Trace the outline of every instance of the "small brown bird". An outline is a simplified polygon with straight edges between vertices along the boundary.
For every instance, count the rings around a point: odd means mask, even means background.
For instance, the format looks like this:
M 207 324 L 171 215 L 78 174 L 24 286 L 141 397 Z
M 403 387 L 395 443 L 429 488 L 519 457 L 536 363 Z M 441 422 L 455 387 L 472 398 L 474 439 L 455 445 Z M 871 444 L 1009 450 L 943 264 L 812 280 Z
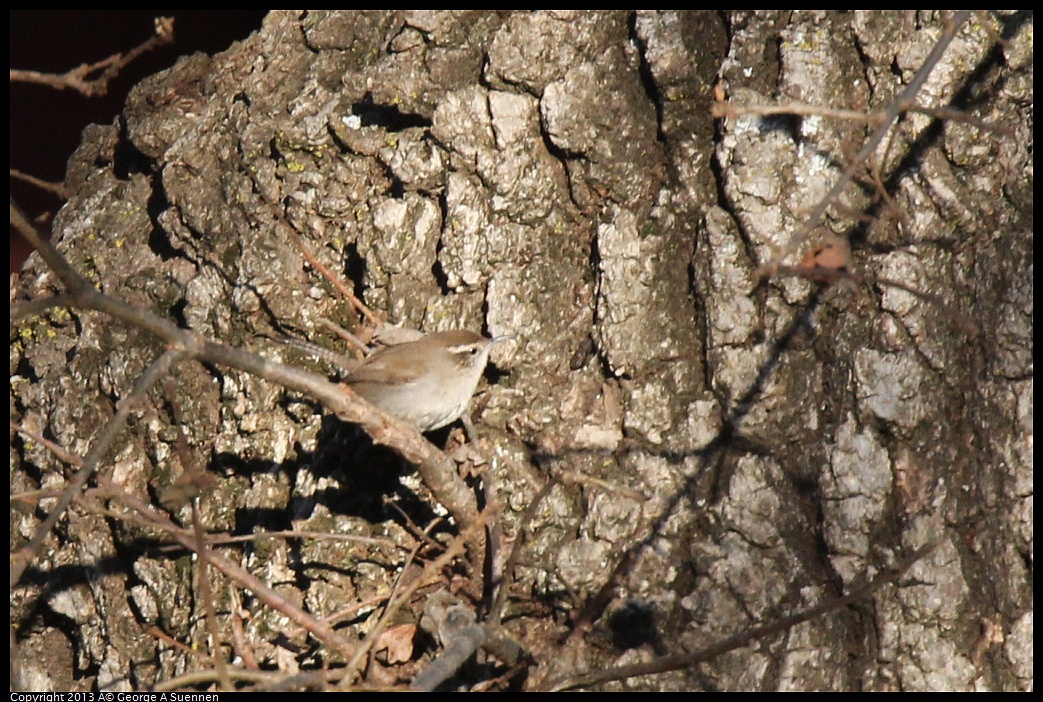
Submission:
M 411 423 L 423 432 L 433 431 L 452 423 L 466 412 L 488 361 L 492 345 L 508 337 L 488 338 L 463 329 L 429 334 L 416 341 L 389 346 L 375 352 L 349 373 L 344 380 L 355 392 L 387 413 Z

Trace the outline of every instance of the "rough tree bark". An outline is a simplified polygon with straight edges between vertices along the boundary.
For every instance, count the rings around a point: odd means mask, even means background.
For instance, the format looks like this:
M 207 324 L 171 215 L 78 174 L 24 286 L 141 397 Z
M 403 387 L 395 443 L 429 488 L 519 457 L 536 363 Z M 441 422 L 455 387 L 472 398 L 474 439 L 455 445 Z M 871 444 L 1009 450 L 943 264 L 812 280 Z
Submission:
M 69 165 L 67 184 L 75 192 L 54 223 L 58 246 L 100 289 L 228 343 L 283 355 L 257 338 L 288 327 L 333 346 L 320 317 L 354 325 L 354 313 L 304 260 L 285 224 L 392 321 L 427 330 L 461 327 L 516 336 L 476 404 L 479 441 L 508 538 L 531 531 L 510 581 L 505 626 L 533 656 L 517 687 L 534 688 L 552 678 L 689 651 L 845 592 L 928 542 L 938 546 L 903 578 L 867 600 L 692 667 L 605 686 L 661 690 L 1031 689 L 1032 685 L 1032 13 L 978 13 L 961 28 L 919 96 L 920 105 L 952 108 L 1011 132 L 920 114 L 906 116 L 877 160 L 888 201 L 870 183 L 848 188 L 823 225 L 852 243 L 851 269 L 934 294 L 981 328 L 971 337 L 944 308 L 872 280 L 826 286 L 801 278 L 756 279 L 757 268 L 784 249 L 873 126 L 824 116 L 712 118 L 715 95 L 743 105 L 793 102 L 856 111 L 882 110 L 918 70 L 949 18 L 937 12 L 380 12 L 272 12 L 259 32 L 216 57 L 191 56 L 136 87 L 116 125 L 90 128 Z M 263 668 L 288 673 L 340 662 L 220 575 L 213 578 L 223 645 L 209 640 L 191 558 L 84 500 L 73 506 L 11 596 L 18 663 L 27 689 L 144 689 L 204 665 L 155 635 L 156 629 L 191 648 L 240 656 L 245 643 Z M 383 537 L 412 550 L 416 537 L 381 500 L 392 494 L 417 523 L 430 519 L 434 504 L 408 471 L 382 476 L 351 447 L 358 438 L 306 399 L 248 375 L 186 362 L 176 374 L 180 429 L 155 392 L 102 471 L 127 492 L 151 503 L 181 472 L 174 439 L 181 430 L 216 483 L 200 500 L 207 529 L 239 533 L 283 529 Z M 69 308 L 11 326 L 12 419 L 80 455 L 160 347 L 147 333 Z M 321 617 L 389 592 L 406 552 L 382 546 L 306 539 L 261 541 L 222 552 Z M 44 446 L 11 433 L 12 494 L 61 487 L 64 468 Z M 368 682 L 409 682 L 429 657 L 420 642 L 411 661 L 377 660 L 367 669 Z M 12 549 L 24 543 L 49 509 L 46 501 L 11 503 Z M 18 280 L 17 300 L 57 293 L 56 278 L 36 258 Z M 570 618 L 608 582 L 610 596 L 587 629 L 566 640 Z M 519 517 L 550 476 L 562 477 L 526 526 Z M 365 634 L 361 613 L 340 628 L 351 639 Z M 490 675 L 471 667 L 456 682 L 465 686 Z

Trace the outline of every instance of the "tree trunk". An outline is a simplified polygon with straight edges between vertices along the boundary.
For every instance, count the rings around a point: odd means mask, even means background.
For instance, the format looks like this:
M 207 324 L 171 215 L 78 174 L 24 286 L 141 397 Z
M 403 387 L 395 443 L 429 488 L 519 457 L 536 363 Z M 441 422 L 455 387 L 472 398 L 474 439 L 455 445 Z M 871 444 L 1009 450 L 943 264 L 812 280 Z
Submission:
M 916 97 L 918 105 L 952 113 L 906 113 L 869 160 L 856 155 L 878 123 L 838 118 L 830 109 L 879 114 L 909 85 L 952 18 L 940 12 L 272 12 L 259 32 L 216 57 L 193 55 L 135 87 L 117 124 L 93 131 L 70 161 L 67 183 L 75 192 L 54 223 L 57 246 L 101 290 L 229 344 L 319 368 L 260 337 L 292 332 L 329 347 L 338 343 L 320 320 L 356 327 L 358 316 L 308 261 L 288 230 L 389 321 L 428 331 L 463 328 L 516 338 L 496 347 L 488 383 L 473 405 L 478 434 L 471 460 L 489 483 L 507 546 L 526 535 L 518 564 L 507 574 L 504 626 L 533 657 L 513 687 L 533 690 L 580 673 L 682 654 L 845 594 L 930 543 L 936 546 L 899 579 L 860 601 L 696 665 L 602 685 L 608 689 L 689 690 L 1032 689 L 1032 14 L 981 12 L 962 25 Z M 418 542 L 403 513 L 423 527 L 438 509 L 426 488 L 390 457 L 356 449 L 360 437 L 304 397 L 238 371 L 186 362 L 174 374 L 178 421 L 154 391 L 100 471 L 126 492 L 153 505 L 184 470 L 176 439 L 183 430 L 196 461 L 218 480 L 199 500 L 206 529 L 241 534 L 289 529 L 380 538 L 380 543 L 279 538 L 224 547 L 222 553 L 319 618 L 390 593 Z M 17 657 L 25 689 L 143 690 L 212 663 L 193 659 L 190 648 L 242 662 L 246 648 L 262 668 L 284 674 L 341 665 L 341 659 L 224 577 L 211 575 L 221 643 L 207 629 L 194 559 L 86 496 L 73 505 L 11 595 Z M 161 347 L 149 334 L 84 310 L 64 309 L 11 326 L 12 420 L 81 455 Z M 64 467 L 39 441 L 12 437 L 12 494 L 62 487 Z M 409 683 L 436 647 L 420 637 L 409 661 L 377 656 L 362 679 L 373 684 Z M 12 503 L 12 547 L 23 545 L 51 508 L 48 500 Z M 36 257 L 22 274 L 15 297 L 33 300 L 61 289 Z M 800 234 L 810 212 L 853 162 L 856 174 L 808 237 Z M 798 104 L 816 109 L 798 114 L 712 116 L 725 102 L 732 107 Z M 466 687 L 505 672 L 494 660 L 461 669 L 454 683 Z M 482 572 L 459 564 L 456 585 L 480 596 Z M 813 257 L 821 240 L 851 251 L 836 266 Z M 365 608 L 337 629 L 360 640 L 369 626 Z M 549 480 L 559 480 L 528 519 L 524 511 Z

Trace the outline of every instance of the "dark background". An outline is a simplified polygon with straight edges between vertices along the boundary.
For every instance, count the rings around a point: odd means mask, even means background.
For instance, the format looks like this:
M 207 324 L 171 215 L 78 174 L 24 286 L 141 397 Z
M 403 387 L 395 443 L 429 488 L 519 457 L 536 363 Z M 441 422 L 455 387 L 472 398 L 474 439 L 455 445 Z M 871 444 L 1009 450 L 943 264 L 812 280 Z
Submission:
M 161 16 L 174 17 L 174 42 L 145 54 L 125 67 L 110 84 L 107 95 L 89 98 L 71 89 L 58 90 L 44 84 L 10 83 L 10 167 L 47 181 L 62 182 L 67 160 L 79 142 L 82 129 L 89 123 L 111 124 L 122 107 L 127 91 L 144 77 L 173 65 L 179 56 L 200 51 L 213 55 L 259 28 L 267 11 L 185 11 L 181 10 L 93 11 L 21 11 L 10 11 L 10 68 L 61 74 L 84 63 L 92 63 L 137 47 L 154 34 L 154 19 Z M 10 182 L 10 195 L 31 218 L 38 221 L 41 231 L 48 232 L 50 220 L 63 203 L 57 196 L 13 177 Z M 11 273 L 21 268 L 28 247 L 12 229 L 11 238 Z

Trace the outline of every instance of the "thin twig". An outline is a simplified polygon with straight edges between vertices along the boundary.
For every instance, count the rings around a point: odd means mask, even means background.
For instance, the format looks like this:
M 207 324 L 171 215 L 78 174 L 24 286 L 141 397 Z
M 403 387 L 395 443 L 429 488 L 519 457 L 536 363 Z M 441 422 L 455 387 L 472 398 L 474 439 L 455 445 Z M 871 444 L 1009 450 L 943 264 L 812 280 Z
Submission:
M 98 292 L 88 281 L 76 272 L 50 242 L 43 240 L 12 200 L 10 204 L 10 222 L 37 250 L 50 268 L 56 273 L 68 290 L 74 306 L 99 311 L 157 335 L 173 348 L 180 348 L 188 357 L 250 373 L 316 399 L 343 420 L 360 425 L 377 443 L 391 447 L 417 466 L 418 472 L 437 500 L 447 508 L 460 527 L 464 528 L 477 517 L 478 512 L 473 495 L 458 473 L 451 459 L 420 434 L 415 427 L 400 419 L 388 415 L 340 385 L 331 383 L 322 377 L 295 367 L 271 361 L 243 350 L 206 340 L 199 334 L 179 327 L 168 320 Z
M 354 602 L 349 606 L 322 617 L 320 620 L 332 626 L 349 619 L 358 616 L 360 612 L 369 608 L 376 608 L 388 599 L 389 595 L 376 595 L 366 599 Z M 284 632 L 286 637 L 291 640 L 295 640 L 307 631 L 303 628 L 300 627 Z
M 216 671 L 207 669 L 188 672 L 158 683 L 151 688 L 151 692 L 160 693 L 188 688 L 211 683 L 218 679 Z M 276 684 L 285 681 L 287 677 L 285 673 L 273 671 L 245 670 L 241 668 L 231 668 L 228 672 L 228 678 L 238 682 Z M 325 682 L 325 678 L 320 673 L 308 673 L 319 682 Z M 190 699 L 187 695 L 184 699 Z
M 540 490 L 526 509 L 519 522 L 520 528 L 509 555 L 503 569 L 505 578 L 510 578 L 519 561 L 522 548 L 529 530 L 535 518 L 536 512 L 539 506 L 555 486 L 559 484 L 557 478 L 551 477 Z M 494 626 L 500 626 L 509 590 L 509 582 L 504 582 L 499 584 L 496 598 L 491 607 L 487 617 L 488 622 Z
M 67 200 L 71 193 L 69 189 L 61 182 L 46 181 L 13 168 L 9 168 L 9 173 L 10 177 L 30 184 L 40 189 L 53 194 L 62 200 Z
M 195 544 L 199 597 L 203 604 L 206 622 L 211 641 L 212 657 L 222 690 L 230 691 L 234 689 L 228 671 L 228 665 L 222 650 L 222 639 L 218 627 L 217 614 L 214 602 L 209 571 L 212 553 L 208 543 L 200 514 L 198 495 L 193 495 L 191 501 L 192 528 Z M 198 464 L 189 448 L 183 425 L 181 409 L 176 394 L 176 387 L 170 377 L 163 380 L 162 387 L 169 407 L 173 427 L 176 433 L 175 448 L 185 475 L 205 474 L 205 470 Z
M 900 289 L 930 304 L 949 317 L 960 330 L 970 337 L 977 336 L 980 330 L 976 323 L 944 301 L 940 296 L 919 290 L 908 284 L 897 280 L 858 273 L 847 270 L 801 266 L 778 266 L 773 275 L 799 277 L 822 282 L 833 282 L 847 280 L 857 283 L 870 283 Z
M 10 306 L 10 318 L 12 322 L 27 317 L 39 315 L 51 309 L 70 306 L 74 303 L 73 296 L 66 294 L 61 294 L 35 300 L 17 303 Z
M 267 539 L 309 539 L 321 541 L 341 541 L 401 550 L 406 548 L 390 539 L 349 534 L 342 534 L 308 531 L 286 530 L 268 531 L 236 536 L 216 534 L 209 535 L 206 542 L 211 545 L 219 545 L 260 541 Z
M 81 467 L 83 462 L 80 456 L 68 451 L 59 445 L 43 436 L 43 435 L 22 425 L 18 425 L 11 421 L 9 423 L 11 430 L 21 433 L 46 448 L 60 460 L 74 467 Z M 40 493 L 46 493 L 51 491 L 36 491 Z M 12 495 L 12 500 L 16 497 Z
M 157 17 L 154 22 L 154 34 L 147 40 L 125 54 L 118 53 L 91 64 L 83 64 L 62 74 L 47 73 L 31 70 L 10 69 L 10 82 L 22 82 L 42 84 L 59 90 L 69 88 L 89 97 L 106 94 L 110 81 L 115 78 L 124 67 L 144 53 L 174 41 L 174 19 L 170 17 Z
M 265 604 L 279 612 L 306 629 L 319 640 L 339 652 L 346 658 L 350 658 L 357 647 L 327 624 L 309 614 L 277 592 L 251 573 L 216 553 L 210 552 L 210 563 L 223 574 L 254 594 Z M 196 537 L 192 532 L 176 525 L 166 516 L 127 492 L 119 490 L 107 478 L 99 477 L 99 483 L 104 487 L 112 487 L 112 498 L 135 514 L 126 514 L 123 518 L 157 530 L 194 552 L 196 551 Z
M 281 213 L 275 212 L 276 217 L 285 227 L 292 241 L 307 261 L 311 265 L 330 282 L 341 295 L 361 314 L 374 325 L 380 325 L 384 320 L 375 313 L 358 298 L 351 289 L 346 286 L 319 260 L 305 243 L 302 238 Z
M 144 397 L 148 390 L 164 376 L 175 365 L 186 357 L 184 349 L 172 349 L 167 351 L 151 364 L 137 381 L 131 393 L 117 404 L 117 411 L 95 438 L 79 469 L 49 515 L 37 529 L 32 539 L 11 558 L 10 586 L 14 587 L 28 566 L 40 551 L 44 542 L 58 521 L 84 486 L 123 429 L 132 410 Z
M 470 543 L 477 539 L 484 530 L 490 514 L 486 510 L 455 538 L 438 558 L 426 564 L 421 574 L 410 583 L 402 588 L 391 598 L 379 620 L 368 634 L 365 641 L 347 665 L 344 678 L 340 682 L 339 687 L 343 689 L 351 685 L 359 670 L 362 661 L 387 625 L 391 615 L 406 603 L 417 590 L 435 580 L 444 569 L 457 557 L 463 553 Z
M 846 595 L 829 599 L 819 604 L 775 620 L 767 624 L 751 628 L 692 653 L 665 656 L 643 663 L 612 668 L 548 681 L 543 689 L 557 691 L 584 687 L 614 680 L 618 680 L 688 668 L 777 633 L 788 630 L 800 624 L 820 617 L 870 597 L 885 585 L 897 581 L 905 572 L 937 546 L 939 542 L 932 542 L 913 551 L 907 558 Z
M 740 105 L 729 101 L 715 103 L 711 108 L 711 113 L 714 118 L 732 119 L 747 115 L 758 116 L 792 115 L 803 116 L 815 116 L 866 123 L 870 125 L 880 125 L 886 118 L 886 111 L 880 110 L 867 112 L 855 110 L 836 109 L 811 104 L 791 102 L 775 105 L 747 104 Z M 942 120 L 964 123 L 984 131 L 988 131 L 1008 136 L 1014 135 L 1014 130 L 1007 125 L 996 122 L 986 122 L 960 110 L 944 107 L 937 108 L 911 104 L 913 105 L 901 105 L 899 114 L 914 113 L 927 115 Z
M 392 612 L 391 605 L 397 594 L 401 592 L 411 566 L 424 544 L 422 539 L 408 555 L 405 560 L 387 598 L 384 608 L 376 622 L 370 630 L 362 646 L 353 659 L 349 660 L 340 683 L 341 688 L 351 685 L 355 677 L 360 671 L 363 660 L 375 645 L 379 636 L 385 630 L 389 618 Z M 418 588 L 427 584 L 424 577 L 429 572 L 426 568 L 413 582 Z M 434 519 L 425 531 L 430 532 L 439 521 Z
M 843 171 L 831 189 L 816 205 L 805 220 L 801 229 L 765 268 L 770 273 L 801 247 L 818 225 L 830 205 L 835 202 L 875 151 L 894 123 L 903 113 L 915 107 L 916 96 L 951 42 L 960 26 L 970 17 L 971 11 L 965 10 L 956 12 L 946 24 L 940 36 L 908 85 L 883 111 L 876 127 L 852 161 Z

